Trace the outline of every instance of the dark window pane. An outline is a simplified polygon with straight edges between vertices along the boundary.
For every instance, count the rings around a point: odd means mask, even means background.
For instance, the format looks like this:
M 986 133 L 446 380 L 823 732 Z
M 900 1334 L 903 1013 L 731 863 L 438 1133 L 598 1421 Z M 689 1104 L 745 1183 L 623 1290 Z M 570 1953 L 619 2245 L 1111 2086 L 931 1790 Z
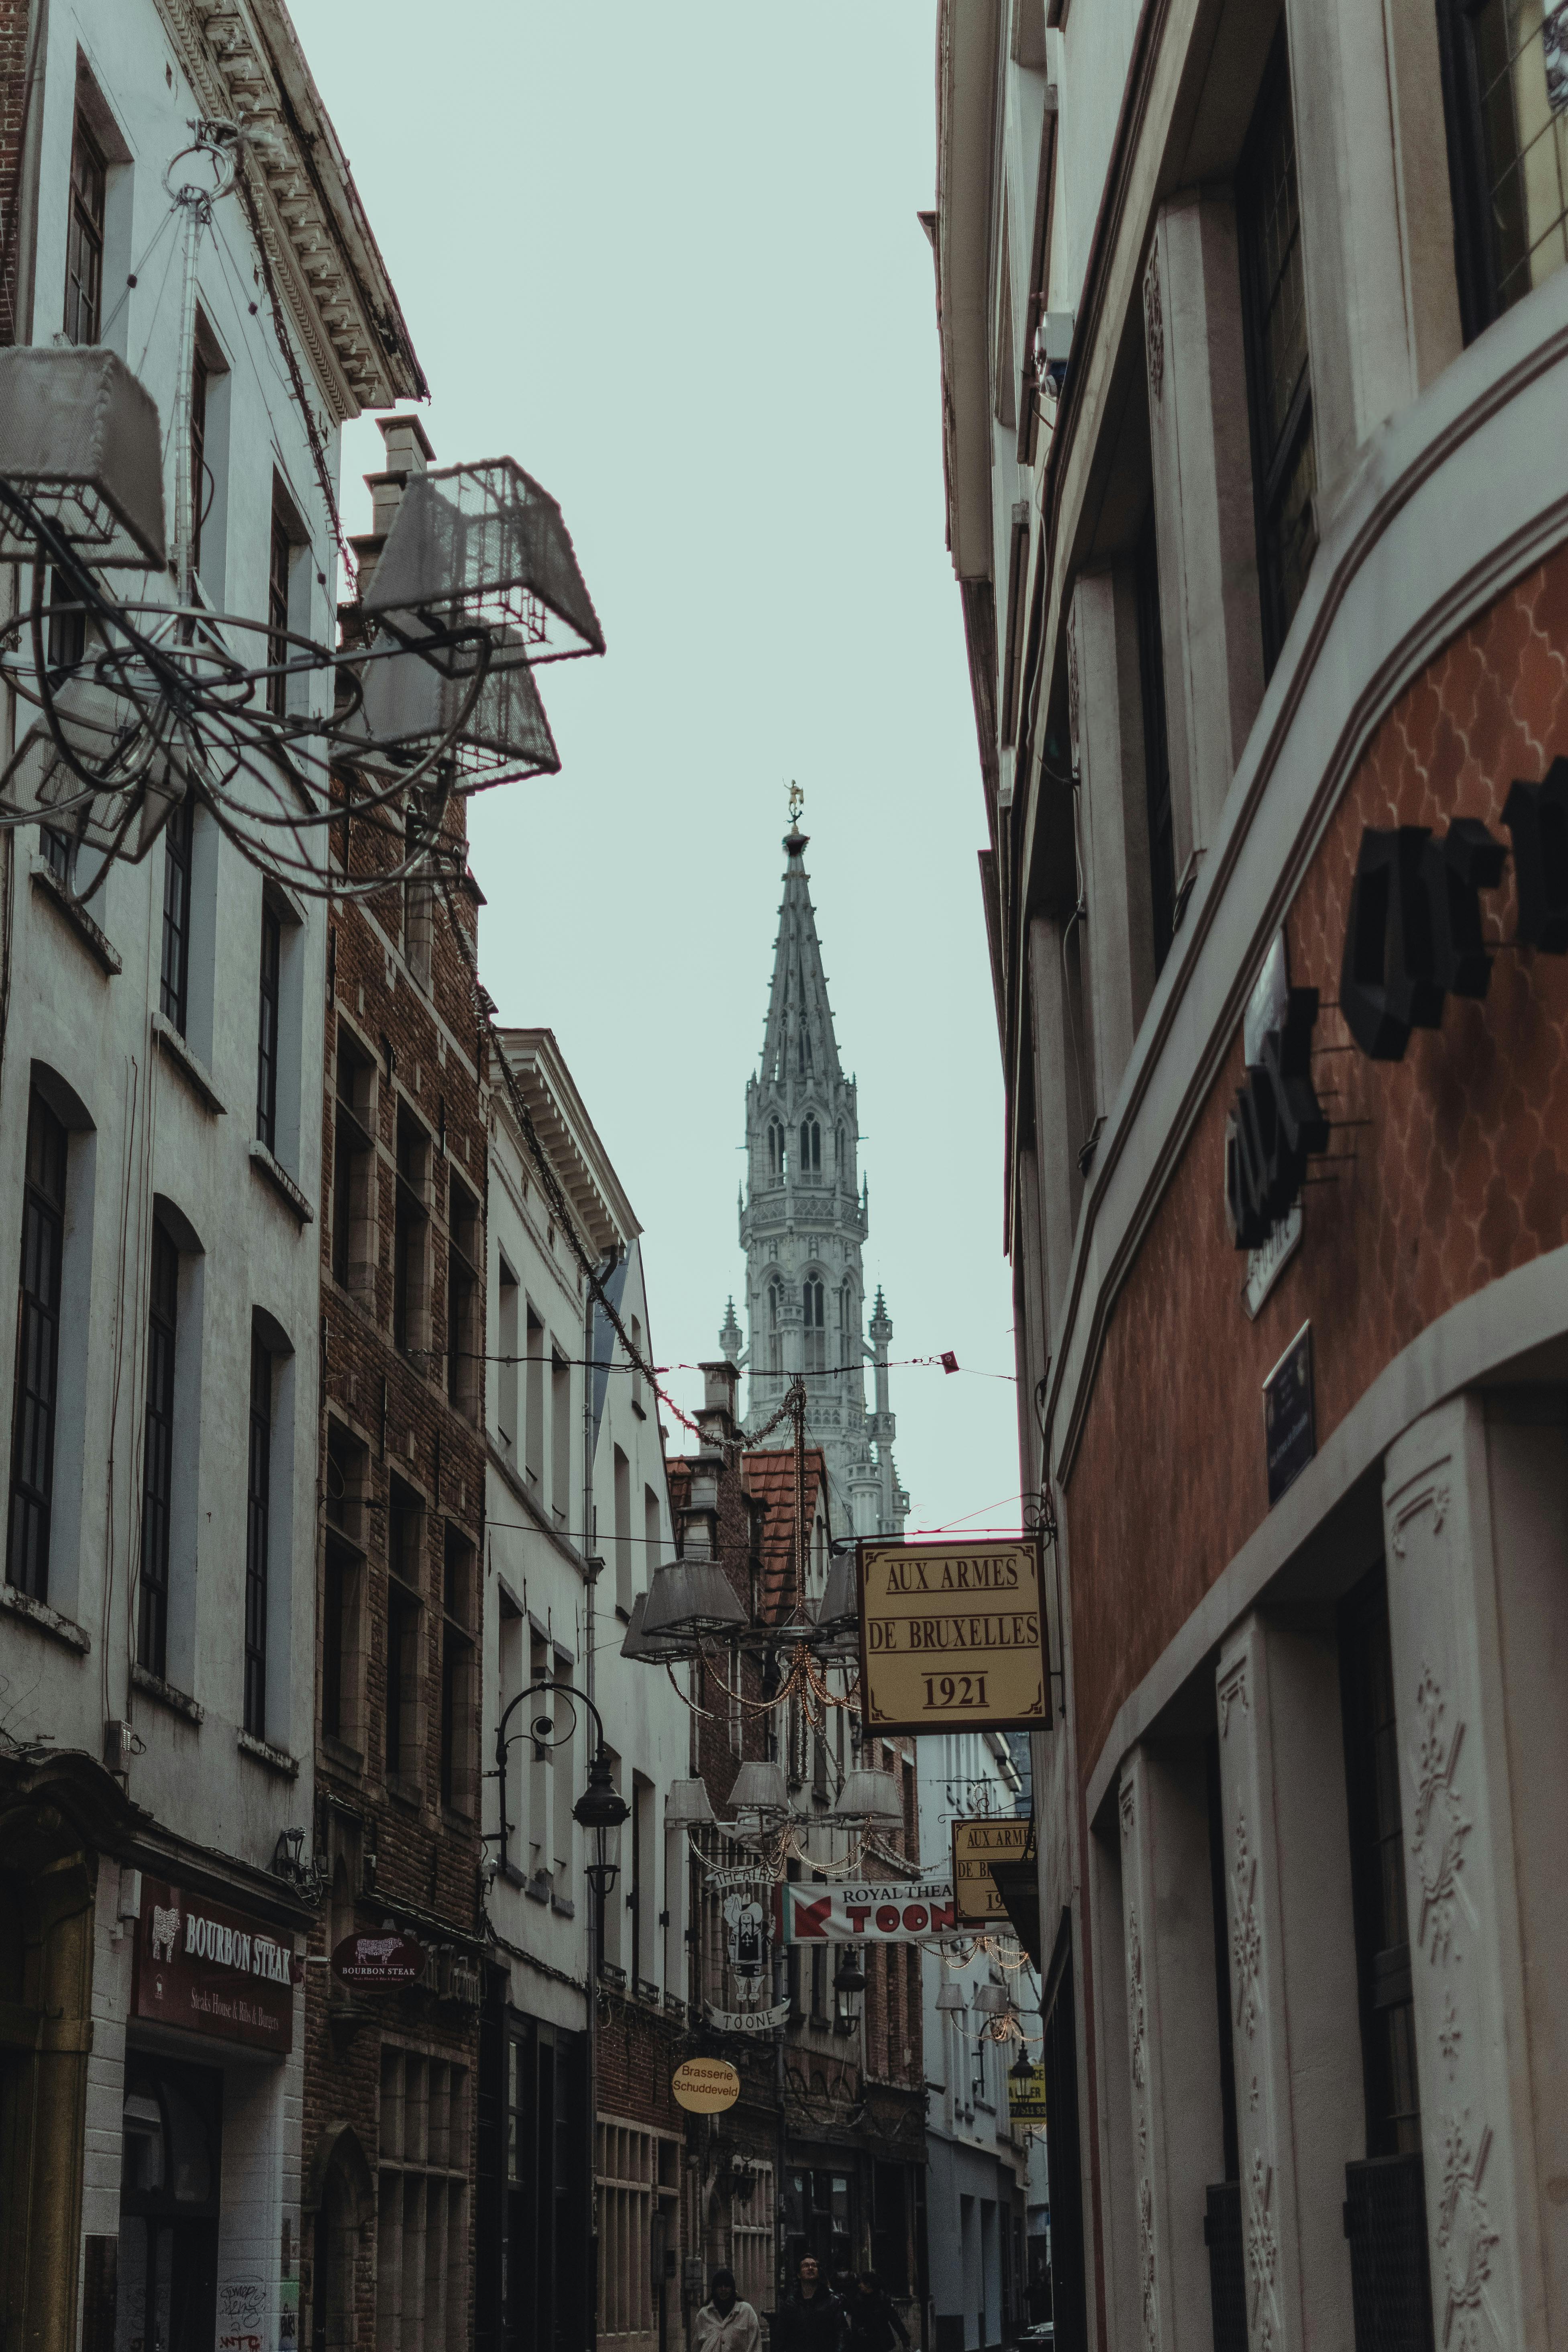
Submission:
M 47 1600 L 47 1591 L 59 1344 L 67 1142 L 65 1128 L 35 1088 L 30 1097 L 26 1157 L 7 1555 L 7 1580 L 37 1600 Z
M 1155 971 L 1163 968 L 1173 934 L 1175 885 L 1173 803 L 1169 762 L 1154 512 L 1151 503 L 1134 559 L 1150 861 L 1152 938 Z
M 281 922 L 274 909 L 264 901 L 262 911 L 259 991 L 258 1135 L 269 1150 L 276 1147 Z
M 187 1025 L 190 941 L 193 824 L 192 804 L 188 795 L 173 809 L 164 829 L 165 857 L 160 1004 L 163 1014 L 184 1035 Z
M 209 372 L 207 362 L 198 347 L 193 361 L 191 404 L 191 466 L 193 513 L 192 563 L 198 572 L 201 565 L 203 526 L 210 506 L 214 487 L 205 461 L 205 443 Z
M 1241 257 L 1265 658 L 1271 669 L 1302 593 L 1316 544 L 1313 497 L 1315 476 L 1304 278 L 1293 121 L 1284 33 L 1280 31 L 1263 83 L 1237 180 L 1237 209 Z
M 138 1660 L 144 1668 L 163 1678 L 166 1673 L 178 1273 L 178 1252 L 163 1226 L 154 1223 L 153 1239 L 144 1441 L 142 1529 L 138 1623 Z
M 343 1616 L 346 1589 L 352 1571 L 352 1559 L 329 1539 L 325 1551 L 322 1614 L 321 1726 L 324 1732 L 341 1738 L 343 1719 Z
M 272 1367 L 270 1356 L 258 1340 L 253 1339 L 247 1485 L 245 1643 L 244 1728 L 255 1738 L 266 1737 L 266 1706 Z
M 1369 2158 L 1418 2152 L 1420 2145 L 1419 2099 L 1415 2070 L 1410 1958 L 1405 1885 L 1400 1773 L 1385 1581 L 1381 1564 L 1349 1594 L 1341 1611 L 1340 1646 L 1354 1920 L 1361 1998 Z
M 1465 333 L 1469 338 L 1568 262 L 1568 55 L 1561 10 L 1515 0 L 1439 0 L 1438 15 L 1455 220 L 1455 247 Z
M 267 695 L 269 710 L 279 718 L 285 713 L 288 682 L 279 667 L 290 657 L 287 638 L 289 613 L 289 573 L 292 547 L 286 517 L 275 495 L 270 530 L 268 600 L 268 661 L 277 673 L 268 678 Z
M 65 335 L 72 344 L 94 344 L 100 337 L 101 314 L 101 283 L 106 175 L 103 157 L 83 116 L 77 114 L 71 169 L 70 211 L 68 232 Z

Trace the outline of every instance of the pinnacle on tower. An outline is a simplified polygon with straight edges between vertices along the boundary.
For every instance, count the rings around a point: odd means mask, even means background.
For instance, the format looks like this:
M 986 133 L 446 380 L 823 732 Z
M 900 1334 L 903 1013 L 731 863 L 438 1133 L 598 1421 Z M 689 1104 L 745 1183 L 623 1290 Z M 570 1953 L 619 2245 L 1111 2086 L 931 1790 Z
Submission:
M 730 1363 L 739 1365 L 742 1360 L 742 1336 L 736 1316 L 732 1294 L 728 1300 L 725 1318 L 718 1336 L 721 1353 L 724 1360 Z

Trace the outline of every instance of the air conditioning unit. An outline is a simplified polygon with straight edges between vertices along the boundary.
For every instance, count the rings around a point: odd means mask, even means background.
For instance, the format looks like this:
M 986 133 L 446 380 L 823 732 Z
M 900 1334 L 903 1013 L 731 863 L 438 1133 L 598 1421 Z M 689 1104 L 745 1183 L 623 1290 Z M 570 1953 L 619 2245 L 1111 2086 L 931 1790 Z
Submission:
M 1064 387 L 1070 360 L 1076 319 L 1074 312 L 1047 311 L 1042 314 L 1036 332 L 1035 361 L 1037 378 L 1042 387 L 1049 390 L 1054 398 L 1059 398 Z

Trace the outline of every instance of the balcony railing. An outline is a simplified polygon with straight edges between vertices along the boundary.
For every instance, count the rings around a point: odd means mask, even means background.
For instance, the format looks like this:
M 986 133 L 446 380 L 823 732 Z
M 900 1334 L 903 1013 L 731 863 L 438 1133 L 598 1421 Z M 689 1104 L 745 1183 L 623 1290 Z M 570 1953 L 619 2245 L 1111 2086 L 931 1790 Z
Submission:
M 1204 2234 L 1209 2255 L 1214 2352 L 1248 2352 L 1246 2265 L 1240 2184 L 1234 2180 L 1207 2186 Z
M 1418 2153 L 1364 2160 L 1347 2166 L 1343 2224 L 1350 2249 L 1355 2352 L 1434 2352 L 1423 2164 Z

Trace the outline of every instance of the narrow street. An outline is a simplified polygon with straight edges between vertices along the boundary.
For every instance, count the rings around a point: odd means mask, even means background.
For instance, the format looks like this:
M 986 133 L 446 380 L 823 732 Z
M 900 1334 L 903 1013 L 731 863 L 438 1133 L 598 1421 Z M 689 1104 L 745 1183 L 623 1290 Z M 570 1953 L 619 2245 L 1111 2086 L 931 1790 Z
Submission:
M 1568 1993 L 1561 1989 L 1567 1706 L 1568 1013 L 1568 0 L 816 0 L 793 12 L 533 0 L 0 0 L 0 1269 L 16 1268 L 0 1633 L 0 2352 L 1568 2352 Z

